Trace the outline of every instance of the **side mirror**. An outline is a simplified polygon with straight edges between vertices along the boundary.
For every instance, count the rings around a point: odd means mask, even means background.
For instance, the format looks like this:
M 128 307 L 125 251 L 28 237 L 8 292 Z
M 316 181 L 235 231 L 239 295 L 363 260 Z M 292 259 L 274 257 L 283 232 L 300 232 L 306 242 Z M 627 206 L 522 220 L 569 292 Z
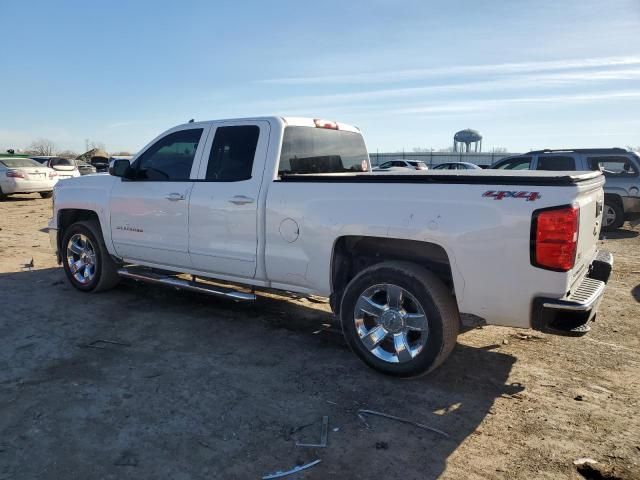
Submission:
M 110 162 L 109 167 L 109 174 L 113 176 L 125 178 L 130 178 L 131 172 L 130 164 L 129 160 L 125 159 L 115 159 Z

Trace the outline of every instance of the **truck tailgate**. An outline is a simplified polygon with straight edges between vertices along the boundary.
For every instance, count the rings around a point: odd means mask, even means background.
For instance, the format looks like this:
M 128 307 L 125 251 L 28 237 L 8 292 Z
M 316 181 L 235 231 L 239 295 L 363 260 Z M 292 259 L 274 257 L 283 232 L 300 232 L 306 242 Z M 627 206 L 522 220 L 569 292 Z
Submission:
M 578 197 L 576 201 L 579 207 L 579 215 L 578 240 L 575 265 L 571 272 L 570 283 L 569 287 L 573 288 L 576 282 L 580 280 L 587 272 L 589 265 L 595 257 L 598 247 L 598 243 L 602 220 L 602 214 L 604 202 L 604 193 L 602 189 L 603 179 L 598 179 L 597 181 L 591 182 L 586 185 L 580 185 Z

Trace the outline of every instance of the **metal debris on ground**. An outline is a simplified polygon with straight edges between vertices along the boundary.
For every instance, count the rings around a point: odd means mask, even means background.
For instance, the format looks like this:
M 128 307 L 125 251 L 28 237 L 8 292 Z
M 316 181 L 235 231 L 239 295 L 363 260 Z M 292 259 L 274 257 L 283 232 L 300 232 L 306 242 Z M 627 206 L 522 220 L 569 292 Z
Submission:
M 328 416 L 323 416 L 322 421 L 321 439 L 319 444 L 312 444 L 300 443 L 296 442 L 296 446 L 301 447 L 309 447 L 324 448 L 327 446 L 328 434 Z
M 32 258 L 30 259 L 25 259 L 22 264 L 21 266 L 22 270 L 28 271 L 32 271 L 32 269 L 34 266 L 34 259 Z
M 287 471 L 278 471 L 274 473 L 263 476 L 261 480 L 269 480 L 279 478 L 293 474 L 309 468 L 314 466 L 320 463 L 322 461 L 319 459 L 304 465 L 297 466 Z
M 80 345 L 87 348 L 92 348 L 103 349 L 107 348 L 103 345 L 102 346 L 99 344 L 110 344 L 130 347 L 132 345 L 128 343 L 111 340 L 110 340 L 99 339 L 84 345 Z
M 543 337 L 537 336 L 538 335 L 519 333 L 514 333 L 516 334 L 511 334 L 511 337 L 516 339 L 523 340 L 543 340 Z
M 449 434 L 442 431 L 433 427 L 416 422 L 410 420 L 376 411 L 364 409 L 358 409 L 358 416 L 369 429 L 370 427 L 366 420 L 364 416 L 365 414 L 379 416 L 390 419 L 416 426 L 416 427 L 420 428 L 437 433 L 445 437 L 449 438 Z

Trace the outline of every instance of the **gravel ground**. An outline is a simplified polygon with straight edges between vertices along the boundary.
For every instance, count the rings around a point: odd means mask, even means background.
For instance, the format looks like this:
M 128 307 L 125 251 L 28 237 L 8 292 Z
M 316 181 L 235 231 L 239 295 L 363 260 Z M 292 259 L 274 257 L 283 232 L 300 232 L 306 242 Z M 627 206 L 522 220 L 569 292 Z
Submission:
M 640 316 L 640 237 L 629 224 L 601 241 L 615 256 L 614 272 L 591 334 L 582 338 L 555 337 L 526 330 L 492 327 L 470 330 L 461 335 L 452 357 L 432 375 L 408 381 L 384 377 L 366 368 L 347 348 L 325 302 L 262 295 L 255 304 L 242 305 L 189 293 L 125 282 L 113 291 L 95 295 L 79 293 L 69 286 L 51 254 L 45 229 L 52 202 L 27 194 L 0 204 L 0 309 L 0 479 L 154 479 L 255 478 L 321 458 L 321 463 L 289 478 L 409 479 L 460 478 L 548 479 L 580 478 L 573 461 L 582 457 L 594 458 L 610 478 L 640 478 L 640 343 L 637 326 Z M 449 437 L 384 418 L 368 417 L 368 429 L 356 414 L 365 407 L 425 423 L 446 432 Z M 299 448 L 294 442 L 318 442 L 322 416 L 330 416 L 328 448 Z M 99 339 L 121 342 L 92 344 Z M 22 268 L 33 259 L 34 268 Z

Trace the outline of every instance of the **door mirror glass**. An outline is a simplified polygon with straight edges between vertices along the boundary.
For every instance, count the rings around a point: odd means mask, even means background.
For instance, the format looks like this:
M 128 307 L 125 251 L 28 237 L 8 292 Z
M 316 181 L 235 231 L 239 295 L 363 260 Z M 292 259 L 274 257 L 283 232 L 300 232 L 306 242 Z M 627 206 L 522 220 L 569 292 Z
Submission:
M 119 177 L 128 178 L 127 176 L 130 170 L 130 164 L 129 160 L 125 159 L 116 159 L 110 162 L 109 169 L 109 174 L 113 176 Z

